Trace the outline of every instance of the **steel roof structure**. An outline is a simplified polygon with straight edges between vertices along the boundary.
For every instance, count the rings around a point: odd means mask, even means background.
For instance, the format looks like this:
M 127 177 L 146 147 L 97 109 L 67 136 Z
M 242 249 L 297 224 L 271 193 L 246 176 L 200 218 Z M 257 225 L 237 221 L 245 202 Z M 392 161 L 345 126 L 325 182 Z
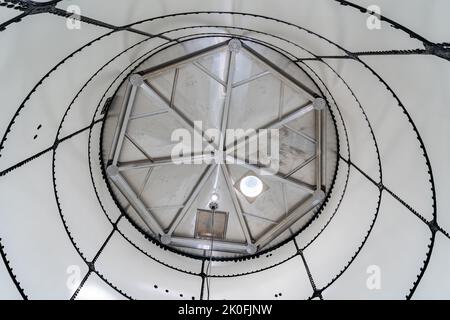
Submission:
M 336 0 L 156 1 L 60 0 L 50 1 L 0 0 L 0 268 L 0 299 L 450 299 L 450 173 L 449 120 L 450 47 L 449 2 L 445 0 Z M 239 152 L 262 138 L 262 129 L 278 129 L 279 158 L 265 157 L 253 163 Z M 170 136 L 178 128 L 202 140 L 178 161 L 190 163 L 175 164 L 172 152 L 176 144 Z M 226 129 L 244 129 L 229 142 Z M 256 195 L 246 193 L 244 187 L 258 189 Z M 265 150 L 258 145 L 257 157 Z M 253 135 L 241 133 L 255 128 Z

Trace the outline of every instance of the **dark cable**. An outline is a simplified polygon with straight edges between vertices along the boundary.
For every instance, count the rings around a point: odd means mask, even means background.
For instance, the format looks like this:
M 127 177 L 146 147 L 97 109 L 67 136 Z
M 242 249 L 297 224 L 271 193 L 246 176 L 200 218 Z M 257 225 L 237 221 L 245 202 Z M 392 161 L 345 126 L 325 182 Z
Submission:
M 210 296 L 210 279 L 209 275 L 211 270 L 212 258 L 213 251 L 214 237 L 214 224 L 215 212 L 217 207 L 217 203 L 210 203 L 210 207 L 212 211 L 212 219 L 211 228 L 210 233 L 211 231 L 211 243 L 209 253 L 210 253 L 209 258 L 208 264 L 206 270 L 206 276 L 207 296 L 207 300 L 209 300 Z

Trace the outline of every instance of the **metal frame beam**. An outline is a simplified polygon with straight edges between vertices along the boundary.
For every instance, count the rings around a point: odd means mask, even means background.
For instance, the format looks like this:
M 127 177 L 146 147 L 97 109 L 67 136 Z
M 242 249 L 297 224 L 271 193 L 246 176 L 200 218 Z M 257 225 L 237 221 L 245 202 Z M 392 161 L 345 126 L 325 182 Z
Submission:
M 234 185 L 232 181 L 231 175 L 226 165 L 221 165 L 222 172 L 226 182 L 233 204 L 235 210 L 242 230 L 247 244 L 252 244 L 252 241 L 249 228 L 246 220 L 245 219 L 241 205 L 234 189 Z
M 278 224 L 273 227 L 267 232 L 262 235 L 255 243 L 259 249 L 263 248 L 263 247 L 287 230 L 291 225 L 297 221 L 306 214 L 317 206 L 323 199 L 326 195 L 321 191 L 316 191 L 314 194 L 309 196 L 298 204 L 292 209 L 289 212 L 284 218 L 280 220 Z
M 283 201 L 284 209 L 284 215 L 285 217 L 288 216 L 289 212 L 288 203 L 287 198 L 286 187 L 283 183 L 282 186 Z M 291 234 L 293 234 L 291 226 L 288 228 Z
M 234 69 L 236 57 L 236 53 L 240 50 L 242 43 L 236 39 L 231 39 L 228 45 L 229 52 L 228 59 L 227 76 L 225 94 L 226 94 L 221 116 L 220 139 L 218 149 L 219 151 L 223 151 L 225 146 L 226 133 L 226 129 L 228 124 L 229 118 L 229 112 L 231 100 L 231 94 L 233 82 L 234 74 Z
M 201 161 L 205 163 L 211 162 L 216 159 L 216 156 L 212 154 L 204 154 L 200 155 L 196 155 L 179 157 L 173 158 L 171 157 L 148 160 L 150 159 L 131 161 L 119 163 L 118 167 L 119 171 L 123 171 L 135 169 L 140 169 L 154 167 L 164 166 L 171 165 L 175 165 L 179 163 L 189 162 L 194 163 Z
M 168 110 L 162 110 L 158 111 L 146 113 L 135 115 L 130 116 L 129 121 L 145 118 L 168 113 L 170 111 Z
M 169 69 L 178 68 L 207 56 L 212 55 L 217 52 L 220 51 L 228 44 L 229 40 L 227 40 L 222 42 L 205 48 L 166 62 L 139 72 L 141 76 L 149 74 L 153 77 L 158 75 L 168 70 Z
M 322 179 L 322 186 L 323 190 L 327 190 L 327 152 L 328 146 L 327 135 L 328 137 L 327 130 L 327 122 L 328 114 L 327 109 L 326 107 L 321 110 L 321 122 L 322 120 L 321 127 L 321 133 L 322 131 L 321 140 L 321 157 Z
M 113 140 L 112 148 L 113 152 L 112 160 L 112 164 L 117 165 L 117 164 L 125 135 L 128 126 L 128 122 L 134 105 L 134 102 L 139 84 L 138 79 L 132 76 L 129 80 L 130 84 L 128 85 L 132 88 L 126 90 L 130 90 L 128 94 L 125 95 L 122 108 L 121 113 L 119 117 L 119 121 L 118 128 L 120 128 Z
M 307 96 L 309 100 L 313 101 L 316 98 L 320 96 L 305 85 L 298 81 L 294 78 L 285 72 L 269 60 L 245 44 L 242 44 L 242 48 L 251 56 L 255 57 L 266 67 L 273 72 L 273 75 L 290 85 L 294 90 L 297 88 L 301 89 L 302 93 L 303 93 Z
M 326 109 L 326 103 L 324 99 L 319 98 L 314 101 L 315 117 L 316 144 L 316 166 L 315 170 L 316 180 L 316 189 L 321 190 L 324 183 L 323 178 L 323 159 L 322 155 L 324 150 L 323 151 L 324 146 L 322 144 L 322 137 L 324 133 L 323 122 L 324 113 L 323 110 Z
M 312 90 L 292 77 L 254 50 L 237 39 L 231 39 L 140 72 L 131 76 L 126 91 L 111 149 L 112 164 L 107 169 L 108 176 L 126 198 L 152 232 L 159 236 L 162 243 L 180 247 L 187 247 L 197 249 L 241 253 L 254 253 L 265 246 L 320 203 L 325 195 L 322 190 L 326 173 L 325 165 L 326 145 L 321 139 L 326 136 L 326 102 Z M 260 129 L 278 129 L 285 126 L 288 130 L 295 131 L 287 124 L 311 111 L 315 110 L 315 120 L 316 140 L 300 132 L 294 131 L 315 145 L 315 155 L 309 158 L 285 175 L 271 171 L 269 167 L 249 163 L 229 154 L 247 143 L 259 138 L 258 133 L 247 136 L 227 146 L 225 134 L 229 119 L 232 89 L 269 75 L 273 75 L 281 81 L 281 87 L 287 85 L 306 95 L 309 101 L 282 117 L 283 93 L 280 93 L 280 108 L 278 118 L 268 123 Z M 137 119 L 168 113 L 170 112 L 185 125 L 200 134 L 207 144 L 213 147 L 214 152 L 207 154 L 185 156 L 174 159 L 170 157 L 153 159 L 144 153 L 148 159 L 121 163 L 117 163 L 126 133 L 128 122 Z M 184 204 L 175 206 L 179 211 L 167 230 L 163 230 L 151 212 L 151 208 L 146 207 L 119 171 L 171 165 L 180 162 L 204 162 L 215 161 L 215 165 L 210 163 L 197 182 Z M 246 243 L 242 243 L 219 240 L 200 239 L 185 237 L 179 237 L 173 234 L 199 195 L 215 168 L 222 171 L 241 227 L 243 231 Z M 179 68 L 190 63 L 225 88 L 225 99 L 222 111 L 220 127 L 221 136 L 217 145 L 208 138 L 203 131 L 196 127 L 189 117 L 174 105 L 175 96 L 179 72 Z M 303 189 L 312 194 L 303 201 L 290 210 L 286 214 L 279 222 L 244 212 L 234 187 L 227 163 L 237 164 L 257 172 L 264 177 L 281 182 L 284 188 L 286 184 Z M 238 82 L 233 82 L 236 54 L 241 50 L 268 69 Z M 201 64 L 198 60 L 222 50 L 227 44 L 228 48 L 226 81 L 222 80 Z M 131 115 L 138 87 L 142 89 L 146 94 L 161 99 L 166 109 L 137 115 Z M 175 67 L 175 74 L 173 82 L 171 96 L 167 97 L 142 76 L 151 73 L 150 78 Z M 257 218 L 274 225 L 254 243 L 247 222 L 246 217 Z M 290 177 L 296 172 L 312 162 L 316 160 L 316 185 L 314 186 Z
M 141 87 L 144 91 L 144 92 L 150 96 L 154 94 L 162 100 L 166 105 L 168 111 L 180 120 L 183 124 L 197 132 L 207 144 L 211 145 L 215 149 L 217 148 L 212 141 L 211 143 L 211 139 L 206 136 L 205 132 L 196 127 L 192 121 L 180 110 L 175 106 L 173 102 L 174 98 L 174 94 L 176 87 L 177 78 L 178 72 L 176 72 L 174 80 L 174 87 L 173 87 L 171 99 L 169 99 L 166 97 L 157 89 L 147 81 L 143 80 Z
M 314 103 L 310 102 L 305 103 L 305 104 L 283 116 L 279 119 L 272 122 L 266 125 L 266 128 L 271 129 L 278 129 L 284 126 L 284 125 L 301 117 L 313 110 L 313 104 Z
M 193 190 L 184 204 L 184 206 L 171 223 L 167 232 L 166 236 L 170 237 L 181 222 L 187 213 L 193 203 L 197 198 L 201 190 L 206 183 L 209 178 L 214 170 L 215 165 L 209 165 L 195 186 Z
M 251 82 L 258 79 L 266 76 L 271 74 L 271 72 L 269 71 L 264 71 L 260 73 L 243 80 L 233 83 L 232 86 L 233 89 Z
M 180 209 L 184 207 L 184 205 L 183 204 L 179 205 L 171 205 L 155 206 L 147 208 L 149 210 L 153 210 L 170 209 Z
M 310 136 L 305 133 L 302 132 L 286 124 L 283 127 L 296 134 L 302 137 L 308 141 L 314 144 L 316 143 L 316 140 Z
M 223 81 L 221 79 L 211 72 L 205 67 L 200 63 L 198 61 L 194 61 L 196 62 L 193 62 L 193 65 L 199 69 L 199 70 L 203 72 L 211 78 L 215 80 L 216 82 L 220 84 L 224 87 L 226 87 L 226 83 Z
M 303 168 L 316 159 L 316 155 L 313 155 L 307 159 L 299 165 L 297 166 L 285 175 L 284 176 L 285 179 L 291 176 Z
M 119 172 L 117 167 L 111 164 L 107 169 L 107 173 L 109 177 L 123 195 L 128 200 L 130 204 L 136 211 L 150 230 L 157 235 L 161 235 L 164 233 L 160 225 L 151 212 L 147 210 L 146 206 L 142 202 L 131 187 L 123 176 Z
M 244 144 L 248 142 L 246 141 L 252 142 L 259 137 L 258 130 L 269 129 L 278 129 L 284 126 L 288 123 L 301 117 L 310 112 L 314 110 L 313 102 L 307 102 L 307 103 L 295 109 L 289 113 L 285 115 L 280 118 L 270 122 L 257 129 L 253 135 L 249 136 L 245 136 L 236 142 L 230 143 L 226 148 L 226 152 L 229 153 L 233 152 L 238 149 Z
M 118 121 L 115 130 L 111 147 L 110 153 L 108 159 L 112 159 L 113 158 L 117 148 L 117 145 L 120 129 L 123 124 L 124 117 L 126 110 L 127 104 L 129 100 L 130 95 L 132 86 L 130 82 L 131 81 L 128 81 L 125 90 L 124 97 L 122 103 L 121 109 L 118 116 Z
M 125 133 L 125 138 L 133 144 L 133 146 L 141 152 L 148 160 L 152 162 L 154 161 L 152 157 L 142 148 L 139 143 L 127 133 Z
M 211 243 L 213 251 L 218 251 L 234 253 L 241 253 L 243 254 L 248 253 L 248 248 L 247 244 L 235 242 L 219 240 L 214 239 L 214 242 L 209 239 L 200 239 L 196 238 L 182 237 L 175 236 L 171 238 L 171 245 L 179 247 L 184 247 L 202 250 L 211 250 Z
M 229 164 L 235 164 L 240 165 L 250 170 L 259 172 L 259 174 L 265 178 L 275 180 L 284 183 L 288 184 L 295 187 L 300 188 L 312 194 L 316 189 L 316 187 L 305 182 L 295 179 L 291 177 L 286 177 L 277 172 L 271 171 L 269 168 L 260 166 L 253 164 L 248 163 L 243 160 L 229 156 L 226 156 L 226 162 Z
M 278 222 L 261 216 L 254 214 L 243 212 L 243 215 L 247 217 L 249 217 L 266 222 L 267 223 L 276 225 Z

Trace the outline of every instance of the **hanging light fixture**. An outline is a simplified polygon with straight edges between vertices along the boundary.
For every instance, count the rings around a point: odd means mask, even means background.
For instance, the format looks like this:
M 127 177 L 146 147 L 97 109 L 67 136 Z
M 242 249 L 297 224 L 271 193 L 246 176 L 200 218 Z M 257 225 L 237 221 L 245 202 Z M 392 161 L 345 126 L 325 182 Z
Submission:
M 219 196 L 218 193 L 214 192 L 214 194 L 213 192 L 210 198 L 210 202 L 215 202 L 216 204 L 219 200 Z

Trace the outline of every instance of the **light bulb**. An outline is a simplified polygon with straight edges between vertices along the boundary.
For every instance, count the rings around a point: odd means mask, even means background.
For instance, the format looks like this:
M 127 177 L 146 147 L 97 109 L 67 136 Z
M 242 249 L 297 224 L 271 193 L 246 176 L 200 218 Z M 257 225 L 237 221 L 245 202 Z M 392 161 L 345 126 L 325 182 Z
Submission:
M 213 193 L 211 196 L 210 200 L 212 201 L 210 202 L 218 202 L 219 198 L 219 195 L 217 193 Z

